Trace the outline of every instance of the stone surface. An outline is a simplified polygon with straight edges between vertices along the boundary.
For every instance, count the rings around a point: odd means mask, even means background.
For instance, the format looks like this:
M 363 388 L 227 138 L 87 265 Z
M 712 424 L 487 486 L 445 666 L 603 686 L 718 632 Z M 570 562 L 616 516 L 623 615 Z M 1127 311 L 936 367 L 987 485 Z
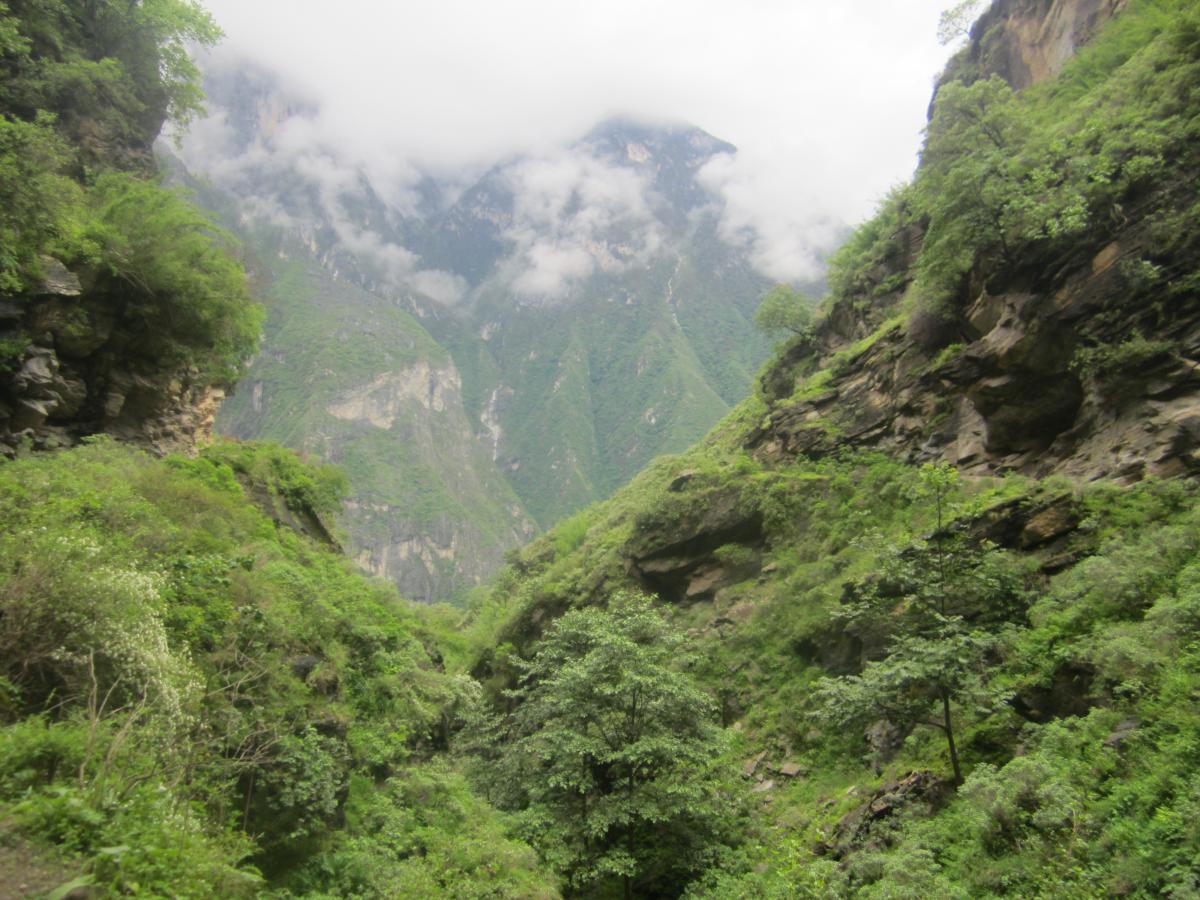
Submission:
M 743 774 L 747 777 L 753 777 L 761 764 L 767 755 L 767 751 L 764 750 L 755 756 L 746 761 L 743 765 Z
M 41 261 L 44 274 L 39 290 L 40 293 L 65 297 L 79 297 L 82 293 L 82 286 L 79 278 L 60 261 L 52 257 L 42 256 Z
M 952 794 L 952 784 L 949 779 L 927 771 L 918 771 L 884 785 L 872 793 L 864 803 L 841 819 L 835 828 L 832 837 L 818 849 L 836 859 L 842 858 L 853 849 L 881 849 L 888 846 L 889 834 L 887 829 L 877 827 L 901 812 L 908 814 L 929 815 L 939 809 Z

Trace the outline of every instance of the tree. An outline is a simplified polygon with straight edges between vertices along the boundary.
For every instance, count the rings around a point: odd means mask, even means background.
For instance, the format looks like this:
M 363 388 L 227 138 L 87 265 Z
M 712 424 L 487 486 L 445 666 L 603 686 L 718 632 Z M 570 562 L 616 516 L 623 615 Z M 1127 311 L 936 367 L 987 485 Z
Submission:
M 754 322 L 763 331 L 773 335 L 783 332 L 803 337 L 812 336 L 812 314 L 813 302 L 804 294 L 782 284 L 773 288 L 765 294 L 755 312 Z
M 955 81 L 938 88 L 914 195 L 928 222 L 914 286 L 918 299 L 930 309 L 943 308 L 961 294 L 966 276 L 975 268 L 1019 265 L 1027 246 L 1033 242 L 1075 235 L 1086 229 L 1089 221 L 1088 202 L 1083 188 L 1089 176 L 1071 158 L 1067 143 L 1060 141 L 1038 153 L 1027 152 L 1032 131 L 1029 114 L 1008 82 L 995 75 L 968 85 Z
M 669 626 L 645 595 L 618 595 L 607 610 L 588 608 L 569 611 L 550 628 L 533 659 L 523 665 L 521 684 L 510 696 L 520 704 L 513 717 L 519 737 L 507 755 L 525 796 L 528 817 L 537 823 L 538 838 L 562 841 L 556 854 L 572 885 L 581 890 L 620 880 L 625 897 L 671 891 L 709 865 L 720 846 L 728 802 L 719 805 L 714 763 L 723 749 L 713 702 L 681 668 L 681 636 Z
M 943 732 L 956 787 L 964 780 L 955 737 L 954 707 L 968 704 L 986 711 L 1007 696 L 988 687 L 984 677 L 985 662 L 998 643 L 995 637 L 979 625 L 1007 618 L 1021 595 L 1021 584 L 992 547 L 972 543 L 945 522 L 949 500 L 959 474 L 952 466 L 928 464 L 922 468 L 923 495 L 934 507 L 937 529 L 928 540 L 893 550 L 878 575 L 841 614 L 851 623 L 890 635 L 886 656 L 867 662 L 860 674 L 839 678 L 824 678 L 818 685 L 819 717 L 839 728 L 860 726 L 883 718 L 907 731 L 916 726 L 928 726 Z
M 962 0 L 952 7 L 944 11 L 940 16 L 937 34 L 939 42 L 943 45 L 950 44 L 969 33 L 971 27 L 982 11 L 988 4 L 989 0 Z

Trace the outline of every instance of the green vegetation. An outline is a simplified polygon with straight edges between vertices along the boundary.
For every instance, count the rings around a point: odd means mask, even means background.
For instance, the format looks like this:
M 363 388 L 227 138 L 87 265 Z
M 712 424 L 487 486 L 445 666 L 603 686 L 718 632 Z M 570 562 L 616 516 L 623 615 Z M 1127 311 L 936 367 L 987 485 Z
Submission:
M 906 732 L 918 725 L 932 726 L 944 733 L 955 785 L 961 785 L 963 776 L 956 745 L 952 704 L 970 703 L 976 710 L 991 710 L 1008 697 L 988 691 L 982 677 L 988 656 L 996 651 L 996 639 L 979 624 L 1002 619 L 1020 596 L 1020 581 L 1005 574 L 1003 561 L 988 547 L 974 547 L 946 527 L 944 507 L 958 479 L 957 470 L 945 465 L 926 464 L 921 471 L 922 482 L 936 510 L 936 530 L 924 547 L 919 542 L 897 550 L 885 563 L 876 582 L 866 584 L 858 600 L 845 605 L 838 613 L 848 631 L 872 630 L 889 636 L 884 657 L 866 662 L 861 674 L 820 681 L 816 687 L 820 718 L 838 728 L 864 728 L 882 719 Z M 932 718 L 930 706 L 940 707 Z
M 769 334 L 777 334 L 783 332 L 804 339 L 811 337 L 812 331 L 812 314 L 813 302 L 802 294 L 783 285 L 778 285 L 764 295 L 755 313 L 754 319 L 756 326 Z
M 0 802 L 7 827 L 64 848 L 93 882 L 112 890 L 158 896 L 240 896 L 261 893 L 263 876 L 297 891 L 359 892 L 423 897 L 433 885 L 447 885 L 448 896 L 480 897 L 491 884 L 525 885 L 529 896 L 553 896 L 553 883 L 538 875 L 534 855 L 508 834 L 512 829 L 449 770 L 419 766 L 439 745 L 444 713 L 464 688 L 438 668 L 435 633 L 388 586 L 363 580 L 343 558 L 274 523 L 248 501 L 247 494 L 277 489 L 294 509 L 326 506 L 335 479 L 272 447 L 221 446 L 198 457 L 156 460 L 103 441 L 74 450 L 11 462 L 0 467 L 1 659 Z M 478 834 L 476 849 L 457 849 L 466 833 Z
M 475 592 L 469 614 L 405 604 L 390 585 L 364 579 L 334 547 L 322 519 L 338 509 L 344 478 L 273 445 L 220 443 L 190 456 L 151 457 L 104 439 L 0 464 L 0 824 L 23 845 L 61 850 L 75 880 L 111 896 L 572 897 L 1193 897 L 1200 891 L 1200 487 L 1194 480 L 1115 483 L 978 477 L 830 444 L 821 458 L 792 457 L 761 441 L 767 398 L 751 396 L 685 454 L 654 459 L 628 486 L 517 552 L 490 590 Z M 1068 257 L 1110 283 L 1109 299 L 1150 320 L 1195 291 L 1195 124 L 1200 19 L 1186 3 L 1137 1 L 1055 82 L 1016 96 L 992 78 L 942 86 L 921 171 L 837 256 L 831 302 L 857 307 L 856 335 L 800 388 L 807 397 L 902 341 L 901 326 L 959 313 L 993 276 L 1036 279 Z M 240 281 L 209 229 L 150 184 L 114 173 L 76 178 L 59 124 L 45 117 L 5 119 L 5 189 L 13 199 L 11 285 L 29 284 L 47 247 L 175 304 L 163 360 L 206 345 L 227 359 L 244 348 L 238 309 L 219 305 Z M 278 377 L 276 426 L 301 413 L 355 423 L 373 437 L 344 447 L 350 478 L 397 422 L 361 388 L 383 373 L 442 368 L 448 357 L 403 314 L 356 295 L 343 307 L 297 291 L 313 319 L 276 321 L 311 344 L 311 381 L 298 387 L 267 362 L 260 378 Z M 590 352 L 593 320 L 516 366 L 531 383 L 559 382 L 558 416 L 597 403 L 569 424 L 600 447 L 600 422 L 627 441 L 650 433 L 588 392 L 605 367 Z M 691 412 L 704 407 L 699 366 L 662 363 L 674 331 L 615 303 L 609 320 L 631 337 L 620 360 L 656 384 L 639 402 L 667 396 Z M 1125 375 L 1182 352 L 1180 344 L 1130 329 L 1115 343 L 1084 334 L 1074 373 L 1118 390 Z M 1119 262 L 1110 252 L 1112 221 L 1140 202 L 1148 244 Z M 355 315 L 396 339 L 387 349 L 342 347 L 343 322 Z M 384 487 L 424 514 L 428 488 L 416 463 Z M 0 52 L 21 54 L 32 33 L 0 17 Z M 283 259 L 273 274 L 283 286 L 311 285 L 316 276 Z M 588 482 L 587 466 L 566 454 L 563 484 Z M 339 352 L 354 361 L 343 383 L 321 365 Z M 21 334 L 5 337 L 0 365 L 23 352 Z M 547 421 L 528 417 L 522 441 L 546 436 Z M 166 229 L 173 247 L 159 247 L 148 221 Z M 1122 309 L 1105 305 L 1096 318 L 1124 321 Z M 433 403 L 426 378 L 413 402 Z M 437 446 L 444 433 L 409 434 Z M 165 323 L 154 304 L 137 315 Z
M 1071 361 L 1071 370 L 1082 376 L 1092 377 L 1104 382 L 1117 382 L 1122 375 L 1145 370 L 1148 364 L 1170 357 L 1175 349 L 1174 343 L 1162 340 L 1149 341 L 1142 334 L 1135 334 L 1119 344 L 1102 344 L 1077 350 Z
M 632 586 L 632 560 L 657 540 L 678 540 L 720 498 L 735 497 L 739 518 L 762 514 L 765 534 L 750 544 L 721 545 L 708 557 L 732 568 L 761 553 L 761 576 L 726 585 L 713 599 L 663 607 L 675 627 L 688 629 L 694 676 L 722 708 L 733 758 L 791 759 L 805 775 L 775 784 L 746 824 L 736 850 L 690 884 L 689 897 L 964 896 L 1107 894 L 1146 881 L 1145 897 L 1198 878 L 1194 832 L 1172 824 L 1185 808 L 1195 760 L 1185 747 L 1197 710 L 1182 698 L 1198 684 L 1187 648 L 1194 640 L 1190 571 L 1200 563 L 1194 486 L 1155 482 L 1131 488 L 1011 479 L 930 483 L 918 469 L 874 455 L 764 467 L 715 442 L 654 466 L 610 501 L 588 510 L 588 528 L 574 521 L 569 543 L 552 534 L 533 544 L 474 612 L 476 669 L 495 698 L 524 671 L 519 656 L 543 652 L 546 618 Z M 915 806 L 861 834 L 839 824 L 878 788 L 918 771 L 950 784 L 956 756 L 964 787 L 930 807 Z M 1078 524 L 1060 542 L 1024 551 L 1018 541 L 994 547 L 978 536 L 1002 515 L 1028 517 L 1042 510 L 1072 510 Z M 1142 748 L 1154 758 L 1155 775 L 1142 767 Z M 1131 819 L 1111 825 L 1117 802 Z M 1142 856 L 1166 862 L 1152 876 Z M 670 491 L 672 480 L 687 472 L 686 488 Z M 713 625 L 737 617 L 737 627 Z
M 262 314 L 251 301 L 242 268 L 230 254 L 231 242 L 204 214 L 148 177 L 148 149 L 166 116 L 182 124 L 200 109 L 199 74 L 184 49 L 187 43 L 211 44 L 219 34 L 205 11 L 184 0 L 151 0 L 133 4 L 109 0 L 83 5 L 15 2 L 0 6 L 0 42 L 4 72 L 0 86 L 0 293 L 7 295 L 34 293 L 45 274 L 46 257 L 54 257 L 73 268 L 92 267 L 100 276 L 87 298 L 90 314 L 118 316 L 124 328 L 135 331 L 140 348 L 161 367 L 195 366 L 206 381 L 232 384 L 241 361 L 255 348 Z
M 554 861 L 576 893 L 605 895 L 605 884 L 621 883 L 625 897 L 670 894 L 677 885 L 712 865 L 731 836 L 731 807 L 736 808 L 728 786 L 722 792 L 720 758 L 723 743 L 711 699 L 681 670 L 682 635 L 670 628 L 647 596 L 616 596 L 606 609 L 574 609 L 555 622 L 529 662 L 520 664 L 522 686 L 509 693 L 517 708 L 508 723 L 489 722 L 484 737 L 491 761 L 484 766 L 490 795 L 523 811 L 524 830 L 546 858 Z
M 831 261 L 831 302 L 894 307 L 903 291 L 915 318 L 909 327 L 920 334 L 922 318 L 953 319 L 980 291 L 983 274 L 1053 271 L 1077 253 L 1096 253 L 1132 208 L 1156 225 L 1151 259 L 1158 291 L 1172 297 L 1194 289 L 1194 255 L 1189 250 L 1192 232 L 1184 223 L 1194 201 L 1178 188 L 1197 170 L 1195 85 L 1200 62 L 1195 53 L 1196 12 L 1190 3 L 1175 0 L 1141 0 L 1131 5 L 1088 47 L 1071 60 L 1058 78 L 1017 94 L 998 76 L 951 81 L 939 87 L 920 168 L 912 184 L 893 193 L 874 219 L 861 227 Z M 924 231 L 922 243 L 913 247 L 914 227 Z

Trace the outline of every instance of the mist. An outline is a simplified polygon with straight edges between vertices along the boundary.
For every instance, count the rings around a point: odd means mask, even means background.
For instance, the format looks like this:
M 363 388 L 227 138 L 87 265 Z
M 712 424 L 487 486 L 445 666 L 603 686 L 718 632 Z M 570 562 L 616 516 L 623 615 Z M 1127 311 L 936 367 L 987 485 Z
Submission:
M 735 155 L 717 157 L 702 173 L 703 183 L 723 200 L 721 235 L 745 247 L 761 272 L 779 281 L 810 278 L 848 225 L 864 219 L 889 188 L 911 175 L 933 82 L 950 51 L 936 43 L 937 18 L 946 0 L 850 0 L 821 4 L 791 0 L 721 0 L 590 3 L 525 0 L 495 4 L 449 0 L 383 5 L 365 0 L 347 0 L 335 6 L 310 0 L 207 0 L 227 38 L 203 65 L 232 67 L 248 60 L 274 73 L 307 110 L 272 142 L 335 197 L 348 169 L 360 171 L 399 210 L 415 203 L 411 191 L 422 173 L 462 181 L 503 160 L 525 155 L 539 161 L 545 178 L 576 178 L 599 198 L 594 218 L 562 222 L 556 240 L 523 244 L 519 222 L 511 236 L 528 264 L 514 286 L 519 290 L 552 292 L 598 265 L 578 250 L 588 231 L 616 217 L 654 239 L 625 174 L 601 186 L 603 173 L 554 170 L 558 151 L 608 115 L 689 123 L 739 147 Z M 398 271 L 421 271 L 400 249 L 382 248 Z M 192 148 L 214 139 L 212 123 L 198 124 Z M 541 213 L 532 198 L 520 207 L 526 216 Z M 447 297 L 461 288 L 440 284 Z

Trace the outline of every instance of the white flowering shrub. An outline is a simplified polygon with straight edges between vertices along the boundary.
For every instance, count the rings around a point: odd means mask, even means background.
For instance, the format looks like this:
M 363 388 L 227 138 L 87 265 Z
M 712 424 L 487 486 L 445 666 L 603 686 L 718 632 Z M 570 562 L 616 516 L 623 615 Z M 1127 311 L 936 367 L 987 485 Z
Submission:
M 163 576 L 125 564 L 86 530 L 58 535 L 44 530 L 24 530 L 5 537 L 2 544 L 5 558 L 13 561 L 15 573 L 9 577 L 0 600 L 6 627 L 0 637 L 0 649 L 26 673 L 25 682 L 39 682 L 69 699 L 80 698 L 96 713 L 137 703 L 154 707 L 159 723 L 172 731 L 187 726 L 202 685 L 185 648 L 172 650 L 164 624 Z

